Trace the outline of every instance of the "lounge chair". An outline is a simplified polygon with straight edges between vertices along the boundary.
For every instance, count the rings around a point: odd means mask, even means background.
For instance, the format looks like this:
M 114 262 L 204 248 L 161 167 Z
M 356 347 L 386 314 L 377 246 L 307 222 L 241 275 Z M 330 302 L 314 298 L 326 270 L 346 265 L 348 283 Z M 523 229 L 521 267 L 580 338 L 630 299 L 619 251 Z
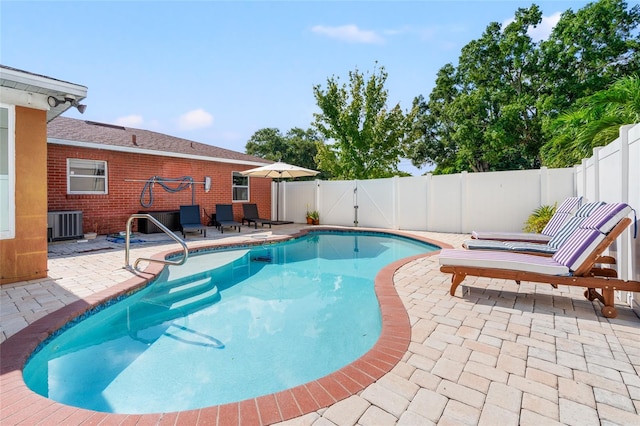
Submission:
M 551 239 L 578 208 L 582 201 L 582 197 L 570 197 L 563 201 L 557 209 L 555 213 L 543 230 L 539 233 L 507 232 L 475 231 L 472 232 L 472 238 L 482 240 L 517 241 L 522 241 L 540 243 L 548 243 Z
M 248 227 L 254 222 L 254 228 L 257 229 L 257 225 L 259 222 L 263 228 L 265 224 L 268 224 L 270 229 L 272 226 L 272 221 L 269 219 L 260 218 L 258 213 L 258 209 L 256 204 L 248 203 L 243 205 L 243 210 L 244 216 L 242 219 L 242 225 L 246 220 Z
M 633 221 L 627 217 L 632 210 L 627 204 L 604 204 L 580 225 L 576 231 L 564 242 L 552 257 L 547 257 L 502 251 L 447 249 L 442 250 L 439 257 L 442 272 L 452 274 L 450 293 L 453 297 L 457 288 L 467 276 L 472 276 L 514 280 L 518 283 L 525 281 L 563 285 L 586 287 L 585 296 L 590 301 L 597 299 L 603 303 L 602 314 L 609 319 L 618 315 L 614 305 L 614 290 L 640 292 L 640 282 L 613 278 L 615 272 L 597 265 L 599 257 Z M 600 294 L 595 289 L 601 289 Z
M 219 225 L 218 228 L 222 234 L 224 231 L 224 227 L 233 227 L 240 232 L 242 223 L 235 221 L 233 215 L 233 208 L 231 204 L 216 204 L 216 220 Z
M 186 238 L 186 232 L 200 232 L 206 238 L 206 226 L 201 224 L 200 213 L 200 209 L 199 205 L 187 205 L 185 206 L 180 206 L 180 224 L 183 236 L 183 238 Z
M 523 241 L 509 241 L 487 240 L 475 239 L 467 240 L 462 244 L 464 248 L 471 250 L 504 250 L 514 252 L 536 254 L 549 256 L 553 255 L 564 242 L 577 230 L 581 223 L 601 206 L 605 204 L 604 202 L 583 203 L 576 212 L 574 216 L 565 221 L 548 243 L 535 243 Z

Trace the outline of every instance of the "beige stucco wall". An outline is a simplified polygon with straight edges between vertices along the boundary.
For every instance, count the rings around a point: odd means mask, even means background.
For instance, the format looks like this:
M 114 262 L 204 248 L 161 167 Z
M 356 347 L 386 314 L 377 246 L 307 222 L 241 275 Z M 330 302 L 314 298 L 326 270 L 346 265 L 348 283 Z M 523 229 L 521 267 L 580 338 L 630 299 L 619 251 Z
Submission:
M 47 174 L 46 111 L 16 106 L 15 113 L 15 188 L 16 216 L 15 220 L 16 232 L 14 239 L 0 240 L 0 284 L 47 277 Z

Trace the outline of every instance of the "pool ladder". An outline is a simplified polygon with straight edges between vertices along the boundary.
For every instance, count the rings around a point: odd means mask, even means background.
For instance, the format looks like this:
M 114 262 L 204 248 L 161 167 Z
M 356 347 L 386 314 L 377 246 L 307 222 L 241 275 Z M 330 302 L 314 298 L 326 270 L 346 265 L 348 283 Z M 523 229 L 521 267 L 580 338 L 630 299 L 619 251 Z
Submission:
M 185 263 L 188 257 L 188 249 L 186 243 L 178 236 L 155 218 L 149 214 L 132 214 L 127 221 L 126 225 L 125 248 L 125 264 L 124 268 L 132 271 L 136 270 L 140 261 L 144 261 L 153 262 L 171 265 L 181 265 Z M 129 260 L 130 250 L 130 246 L 131 224 L 134 219 L 145 219 L 149 220 L 174 240 L 182 246 L 183 250 L 183 255 L 181 259 L 177 261 L 166 260 L 162 259 L 142 258 L 137 258 L 132 267 Z

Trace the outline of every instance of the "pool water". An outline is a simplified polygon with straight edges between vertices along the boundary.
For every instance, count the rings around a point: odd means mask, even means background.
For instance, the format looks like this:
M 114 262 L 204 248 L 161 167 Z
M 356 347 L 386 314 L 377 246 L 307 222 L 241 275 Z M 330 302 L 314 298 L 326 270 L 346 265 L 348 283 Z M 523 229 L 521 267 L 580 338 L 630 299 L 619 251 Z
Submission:
M 396 260 L 437 249 L 421 242 L 383 234 L 317 232 L 288 242 L 192 255 L 184 266 L 168 266 L 156 281 L 144 289 L 85 318 L 52 338 L 29 360 L 24 370 L 25 383 L 35 392 L 64 404 L 105 412 L 133 414 L 180 411 L 238 401 L 284 390 L 319 378 L 338 370 L 366 353 L 377 342 L 381 329 L 380 312 L 373 285 L 375 275 L 384 266 Z

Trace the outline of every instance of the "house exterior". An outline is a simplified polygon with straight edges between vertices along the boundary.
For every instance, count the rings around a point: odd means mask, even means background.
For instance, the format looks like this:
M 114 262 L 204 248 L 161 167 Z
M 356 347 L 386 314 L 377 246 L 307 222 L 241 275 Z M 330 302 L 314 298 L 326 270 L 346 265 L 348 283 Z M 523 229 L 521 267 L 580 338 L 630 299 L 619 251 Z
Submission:
M 45 183 L 47 179 L 47 122 L 74 106 L 84 107 L 78 103 L 86 97 L 87 90 L 84 86 L 0 65 L 0 284 L 47 277 L 47 192 Z
M 58 117 L 73 106 L 83 113 L 85 106 L 79 103 L 87 97 L 87 87 L 6 66 L 0 64 L 0 285 L 47 277 L 47 244 L 52 238 L 52 212 L 81 212 L 78 233 L 96 232 L 106 234 L 123 231 L 129 216 L 140 211 L 177 211 L 180 205 L 199 204 L 202 209 L 202 223 L 208 223 L 203 211 L 212 214 L 217 203 L 233 204 L 237 221 L 242 217 L 242 202 L 257 203 L 260 213 L 268 215 L 271 210 L 271 180 L 243 177 L 238 172 L 269 163 L 265 160 L 237 152 L 144 130 Z M 152 186 L 145 183 L 154 177 L 165 178 L 190 177 L 194 183 L 182 192 L 168 192 L 164 190 L 158 180 Z M 170 189 L 180 183 L 169 181 L 164 184 Z
M 207 215 L 214 213 L 216 204 L 233 204 L 235 220 L 242 219 L 242 203 L 250 202 L 258 205 L 258 210 L 267 216 L 271 210 L 271 180 L 243 177 L 239 172 L 267 164 L 264 159 L 217 147 L 146 130 L 62 117 L 58 117 L 47 125 L 47 185 L 48 199 L 47 208 L 49 212 L 82 212 L 82 233 L 112 234 L 125 230 L 126 223 L 131 214 L 142 212 L 176 212 L 181 205 L 199 204 L 202 224 L 208 224 Z M 185 189 L 173 193 L 182 182 Z M 184 181 L 176 180 L 185 177 Z

